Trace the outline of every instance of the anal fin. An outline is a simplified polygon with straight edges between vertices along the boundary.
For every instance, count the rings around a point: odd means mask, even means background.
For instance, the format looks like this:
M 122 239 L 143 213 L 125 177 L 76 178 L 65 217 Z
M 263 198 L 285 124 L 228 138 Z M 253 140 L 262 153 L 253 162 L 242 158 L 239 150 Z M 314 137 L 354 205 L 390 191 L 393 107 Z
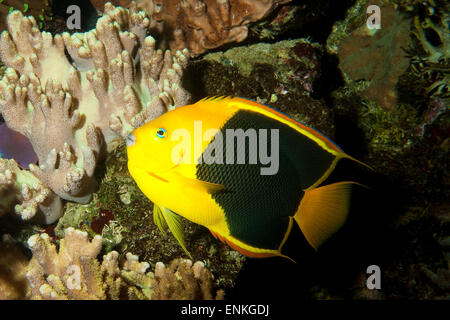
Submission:
M 174 172 L 170 174 L 172 174 L 174 178 L 173 180 L 179 181 L 181 183 L 185 186 L 188 187 L 196 189 L 200 189 L 204 191 L 209 194 L 215 194 L 221 191 L 225 191 L 225 187 L 222 185 L 197 179 L 190 178 L 185 176 L 178 172 Z
M 293 261 L 293 260 L 288 257 L 283 255 L 280 253 L 275 251 L 271 252 L 259 252 L 253 251 L 243 248 L 231 240 L 210 229 L 209 229 L 213 236 L 219 240 L 223 243 L 226 244 L 233 249 L 237 251 L 243 255 L 252 258 L 265 258 L 279 256 L 285 257 Z

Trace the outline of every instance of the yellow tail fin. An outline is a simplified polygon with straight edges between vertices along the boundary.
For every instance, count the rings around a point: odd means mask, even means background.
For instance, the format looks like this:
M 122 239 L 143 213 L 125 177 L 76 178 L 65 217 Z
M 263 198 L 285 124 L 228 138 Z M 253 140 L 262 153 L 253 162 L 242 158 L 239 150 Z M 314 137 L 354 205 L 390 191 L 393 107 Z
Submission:
M 346 181 L 332 184 L 306 191 L 297 211 L 294 217 L 306 239 L 313 248 L 317 250 L 321 245 L 344 225 L 350 208 L 352 187 L 359 184 L 354 182 Z

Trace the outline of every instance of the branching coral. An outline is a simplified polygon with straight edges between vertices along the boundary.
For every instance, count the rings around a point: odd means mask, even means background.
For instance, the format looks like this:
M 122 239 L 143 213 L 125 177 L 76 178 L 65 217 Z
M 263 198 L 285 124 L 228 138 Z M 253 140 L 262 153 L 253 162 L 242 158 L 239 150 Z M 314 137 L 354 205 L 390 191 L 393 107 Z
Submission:
M 101 237 L 95 237 L 90 243 L 86 233 L 70 228 L 66 230 L 65 239 L 61 240 L 59 252 L 55 245 L 50 242 L 50 238 L 47 234 L 35 235 L 28 240 L 28 244 L 33 253 L 33 257 L 30 263 L 26 276 L 30 284 L 31 290 L 30 294 L 32 299 L 84 299 L 99 299 L 104 297 L 106 291 L 101 286 L 99 270 L 99 266 L 95 259 L 101 249 L 102 242 Z
M 96 184 L 93 175 L 97 162 L 108 150 L 112 149 L 118 139 L 127 135 L 131 130 L 156 117 L 171 108 L 188 103 L 189 95 L 181 86 L 182 72 L 187 63 L 187 51 L 164 52 L 155 49 L 155 39 L 147 35 L 148 18 L 134 6 L 129 10 L 106 4 L 104 16 L 98 20 L 96 28 L 86 33 L 66 34 L 53 36 L 49 33 L 40 32 L 33 17 L 24 17 L 16 10 L 8 16 L 8 32 L 3 32 L 0 41 L 0 57 L 8 67 L 0 85 L 0 111 L 9 127 L 20 132 L 29 138 L 38 156 L 40 166 L 31 166 L 31 171 L 47 186 L 64 199 L 85 203 L 89 201 Z
M 174 299 L 212 299 L 212 275 L 201 262 L 196 262 L 193 266 L 191 261 L 178 259 L 173 261 L 168 269 L 161 263 L 157 263 L 155 274 L 148 270 L 149 264 L 145 262 L 139 262 L 138 257 L 130 253 L 126 253 L 126 260 L 121 268 L 119 261 L 119 254 L 113 251 L 104 256 L 101 265 L 96 258 L 102 248 L 102 238 L 98 235 L 89 242 L 87 233 L 69 227 L 65 232 L 65 238 L 61 241 L 59 251 L 51 242 L 48 234 L 34 235 L 28 240 L 28 244 L 33 253 L 33 257 L 29 265 L 29 270 L 26 275 L 31 287 L 29 298 L 34 299 Z M 223 297 L 223 293 L 219 290 L 217 298 Z
M 63 214 L 63 208 L 61 200 L 58 196 L 41 183 L 33 174 L 26 170 L 21 169 L 14 160 L 0 159 L 0 215 L 14 211 L 24 220 L 32 219 L 38 222 L 45 223 L 53 223 Z
M 190 300 L 195 299 L 223 299 L 224 295 L 223 291 L 219 290 L 214 298 L 212 295 L 212 276 L 211 274 L 202 262 L 198 261 L 192 265 L 192 261 L 183 259 L 176 259 L 170 263 L 170 267 L 166 267 L 163 263 L 158 262 L 155 267 L 155 280 L 154 291 L 152 297 L 154 299 L 174 299 L 178 300 L 182 299 L 186 299 Z

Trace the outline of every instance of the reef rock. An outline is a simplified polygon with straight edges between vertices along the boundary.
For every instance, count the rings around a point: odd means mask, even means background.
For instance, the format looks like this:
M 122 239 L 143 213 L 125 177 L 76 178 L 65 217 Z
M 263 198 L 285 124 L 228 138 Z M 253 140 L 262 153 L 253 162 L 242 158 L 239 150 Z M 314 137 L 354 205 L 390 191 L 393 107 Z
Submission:
M 10 235 L 4 234 L 0 240 L 0 300 L 8 300 L 21 299 L 25 297 L 28 291 L 27 280 L 25 276 L 27 271 L 28 260 L 26 256 L 19 246 L 15 242 Z
M 186 73 L 186 78 L 194 74 L 202 85 L 189 88 L 194 97 L 200 98 L 205 96 L 226 95 L 245 97 L 271 106 L 289 115 L 298 121 L 303 122 L 321 131 L 330 137 L 334 136 L 334 125 L 331 111 L 325 104 L 323 100 L 316 99 L 316 85 L 322 75 L 321 62 L 323 55 L 322 46 L 303 39 L 281 41 L 273 44 L 263 43 L 248 46 L 236 47 L 223 52 L 210 53 L 197 60 L 192 61 Z
M 405 50 L 411 43 L 411 38 L 409 30 L 411 25 L 411 20 L 404 16 L 390 4 L 384 5 L 380 2 L 374 2 L 360 1 L 357 6 L 357 10 L 351 11 L 346 20 L 358 22 L 339 25 L 342 29 L 341 38 L 334 44 L 338 47 L 339 66 L 348 78 L 357 82 L 364 81 L 365 88 L 362 94 L 367 98 L 376 101 L 382 108 L 389 109 L 395 108 L 397 100 L 396 86 L 399 78 L 407 69 L 409 65 L 409 59 Z M 367 15 L 361 13 L 369 5 L 380 5 L 382 16 L 382 25 L 380 29 L 369 29 L 366 23 Z M 356 13 L 364 18 L 355 17 Z M 337 48 L 331 45 L 332 50 Z

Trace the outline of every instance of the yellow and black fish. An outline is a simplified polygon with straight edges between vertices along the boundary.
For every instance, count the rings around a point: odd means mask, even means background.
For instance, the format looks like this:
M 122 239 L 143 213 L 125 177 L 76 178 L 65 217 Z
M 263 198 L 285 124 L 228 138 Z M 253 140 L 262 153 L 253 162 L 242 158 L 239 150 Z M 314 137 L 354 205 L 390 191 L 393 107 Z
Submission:
M 352 186 L 358 183 L 345 181 L 318 187 L 331 173 L 339 160 L 345 158 L 360 162 L 349 156 L 324 135 L 264 105 L 241 98 L 206 98 L 192 105 L 183 106 L 171 111 L 135 130 L 127 139 L 128 167 L 131 174 L 144 194 L 155 204 L 154 217 L 156 224 L 162 229 L 166 222 L 187 253 L 183 239 L 180 220 L 177 214 L 206 227 L 216 236 L 244 255 L 252 257 L 284 256 L 281 252 L 294 224 L 298 225 L 310 245 L 316 249 L 337 231 L 345 222 L 349 209 Z M 258 145 L 259 162 L 251 161 L 251 139 L 256 137 L 260 141 L 266 135 L 267 145 Z M 277 155 L 276 162 L 269 167 L 269 150 Z M 244 139 L 240 139 L 228 132 L 244 134 Z M 238 153 L 243 149 L 245 157 L 243 162 Z

